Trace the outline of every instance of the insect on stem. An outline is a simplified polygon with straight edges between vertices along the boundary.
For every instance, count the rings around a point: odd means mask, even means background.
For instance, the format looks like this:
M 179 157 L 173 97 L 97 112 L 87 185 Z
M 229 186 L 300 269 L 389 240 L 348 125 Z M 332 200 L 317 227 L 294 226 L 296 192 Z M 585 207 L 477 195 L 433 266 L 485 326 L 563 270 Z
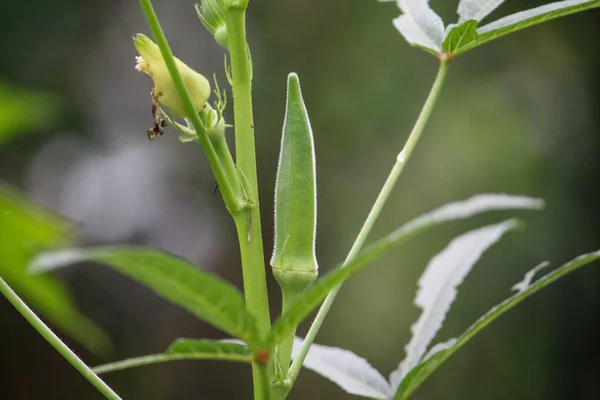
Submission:
M 151 92 L 152 102 L 152 114 L 154 121 L 153 127 L 147 130 L 148 137 L 150 140 L 154 139 L 163 135 L 164 127 L 166 127 L 167 123 L 166 119 L 162 117 L 158 102 L 160 94 L 155 92 L 154 87 Z

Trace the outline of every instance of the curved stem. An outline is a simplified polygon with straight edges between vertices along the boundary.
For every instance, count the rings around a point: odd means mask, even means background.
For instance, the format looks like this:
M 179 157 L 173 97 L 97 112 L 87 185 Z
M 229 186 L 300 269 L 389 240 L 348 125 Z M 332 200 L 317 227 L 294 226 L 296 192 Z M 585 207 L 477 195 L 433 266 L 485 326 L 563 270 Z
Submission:
M 105 396 L 108 400 L 122 400 L 119 396 L 103 381 L 57 336 L 47 327 L 44 323 L 19 297 L 1 277 L 0 280 L 0 291 L 15 308 L 38 332 L 41 336 L 65 358 L 70 364 Z
M 410 135 L 402 151 L 398 154 L 397 159 L 354 243 L 344 263 L 345 265 L 354 258 L 364 244 L 392 191 L 396 183 L 418 142 L 437 101 L 446 78 L 449 65 L 449 60 L 442 60 L 433 86 Z M 297 377 L 310 348 L 341 287 L 339 284 L 331 290 L 321 307 L 306 336 L 303 344 L 288 372 L 290 390 Z
M 172 80 L 185 107 L 198 138 L 206 154 L 220 189 L 224 201 L 229 211 L 233 214 L 244 208 L 245 202 L 242 193 L 241 184 L 238 174 L 228 175 L 226 169 L 222 166 L 218 156 L 208 136 L 198 113 L 195 109 L 191 96 L 175 62 L 174 56 L 152 5 L 151 0 L 139 0 L 142 9 L 153 36 L 160 50 Z

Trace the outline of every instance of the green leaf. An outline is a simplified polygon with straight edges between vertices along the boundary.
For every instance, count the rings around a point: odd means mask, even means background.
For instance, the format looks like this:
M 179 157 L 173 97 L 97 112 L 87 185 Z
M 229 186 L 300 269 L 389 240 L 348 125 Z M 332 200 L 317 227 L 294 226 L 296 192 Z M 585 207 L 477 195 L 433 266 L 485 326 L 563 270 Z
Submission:
M 313 137 L 311 126 L 306 107 L 303 100 L 299 80 L 297 74 L 291 73 L 288 78 L 286 113 L 283 128 L 275 194 L 275 242 L 273 254 L 270 262 L 273 267 L 282 271 L 291 270 L 306 272 L 316 272 L 318 268 L 315 252 L 316 222 L 316 173 Z
M 121 273 L 152 288 L 158 295 L 187 310 L 199 318 L 248 343 L 251 348 L 260 347 L 261 341 L 257 331 L 254 317 L 247 311 L 243 298 L 237 289 L 229 283 L 210 273 L 201 270 L 187 261 L 160 250 L 132 247 L 105 247 L 88 249 L 72 249 L 42 254 L 36 258 L 32 264 L 32 270 L 43 271 L 82 261 L 93 261 L 109 265 Z
M 190 339 L 182 338 L 177 340 L 163 353 L 137 357 L 98 366 L 92 369 L 95 373 L 100 374 L 153 364 L 182 360 L 203 359 L 243 362 L 251 363 L 253 358 L 253 354 L 247 346 L 242 344 L 224 341 L 201 339 Z
M 58 114 L 60 103 L 55 96 L 47 93 L 42 93 L 31 91 L 11 85 L 0 80 L 0 144 L 7 142 L 22 133 L 39 130 L 48 127 L 56 122 L 56 117 Z
M 518 285 L 519 292 L 496 306 L 478 320 L 470 327 L 458 338 L 437 346 L 437 351 L 430 351 L 429 355 L 423 362 L 418 365 L 408 373 L 400 385 L 395 397 L 397 399 L 407 399 L 436 369 L 480 331 L 503 314 L 514 307 L 521 302 L 538 291 L 577 269 L 594 261 L 600 259 L 600 250 L 596 252 L 585 254 L 576 258 L 552 272 L 539 279 L 531 285 L 524 285 L 531 276 L 526 276 L 525 280 Z
M 409 222 L 390 234 L 365 249 L 346 265 L 339 266 L 319 280 L 290 306 L 273 325 L 271 335 L 268 344 L 272 349 L 294 330 L 296 326 L 310 314 L 323 300 L 332 288 L 340 284 L 360 270 L 370 262 L 394 247 L 417 235 L 439 224 L 453 220 L 464 219 L 480 213 L 493 210 L 514 209 L 542 209 L 544 204 L 542 200 L 519 196 L 513 196 L 501 194 L 486 194 L 475 196 L 465 201 L 450 203 Z
M 479 35 L 476 31 L 477 29 L 477 21 L 473 20 L 468 20 L 462 24 L 452 28 L 446 37 L 443 44 L 443 51 L 449 54 L 453 54 L 463 47 L 476 40 Z
M 65 219 L 31 202 L 15 190 L 0 184 L 0 276 L 4 279 L 38 312 L 60 330 L 75 339 L 95 354 L 100 355 L 110 352 L 111 344 L 105 333 L 92 321 L 80 313 L 69 291 L 57 278 L 50 276 L 31 275 L 27 270 L 27 265 L 37 252 L 51 248 L 67 246 L 71 239 L 71 224 Z
M 477 39 L 466 45 L 461 47 L 455 54 L 460 54 L 472 49 L 480 45 L 508 34 L 557 18 L 594 8 L 600 7 L 600 0 L 567 0 L 552 3 L 542 6 L 507 16 L 477 29 L 479 36 Z

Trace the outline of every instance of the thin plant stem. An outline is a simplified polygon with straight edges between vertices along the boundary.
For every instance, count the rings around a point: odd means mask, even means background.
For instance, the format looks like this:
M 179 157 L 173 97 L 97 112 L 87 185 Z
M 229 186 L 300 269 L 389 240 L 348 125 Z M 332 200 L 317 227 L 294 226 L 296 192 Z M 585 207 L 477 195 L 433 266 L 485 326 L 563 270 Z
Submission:
M 174 56 L 152 5 L 151 0 L 139 0 L 142 9 L 148 24 L 161 53 L 171 77 L 197 135 L 198 139 L 202 146 L 206 154 L 218 184 L 225 203 L 228 209 L 232 215 L 246 207 L 238 174 L 227 174 L 227 170 L 222 166 L 218 156 L 208 136 L 198 113 L 195 108 L 190 94 L 176 65 Z
M 294 340 L 296 332 L 296 328 L 293 328 L 287 337 L 286 337 L 278 344 L 277 349 L 277 355 L 284 374 L 283 378 L 285 378 L 289 367 L 293 348 Z M 292 303 L 293 304 L 297 299 L 299 293 L 293 293 L 293 295 L 290 295 L 289 290 L 282 290 L 282 315 L 286 312 Z
M 449 60 L 442 60 L 433 86 L 410 135 L 406 142 L 404 147 L 398 155 L 395 163 L 362 227 L 344 263 L 345 265 L 356 256 L 364 244 L 401 174 L 422 134 L 439 96 L 447 75 Z M 342 285 L 339 285 L 332 289 L 323 303 L 309 330 L 297 355 L 288 372 L 288 384 L 290 389 L 297 377 L 310 348 Z
M 234 118 L 237 168 L 245 181 L 246 194 L 252 203 L 250 208 L 234 217 L 237 229 L 242 265 L 245 298 L 247 308 L 256 318 L 259 332 L 265 338 L 270 331 L 270 317 L 265 267 L 259 206 L 252 101 L 252 66 L 246 38 L 245 17 L 245 7 L 230 7 L 227 14 L 228 46 L 230 55 L 234 105 Z M 270 378 L 265 377 L 268 371 L 253 365 L 254 394 L 256 400 L 263 399 L 270 393 Z
M 218 156 L 222 166 L 226 172 L 227 176 L 232 176 L 238 174 L 231 152 L 228 146 L 226 138 L 224 133 L 218 132 L 212 132 L 208 134 L 213 136 L 208 138 L 210 138 L 215 152 Z
M 161 354 L 155 354 L 137 357 L 115 362 L 99 365 L 91 369 L 98 374 L 103 374 L 142 366 L 175 361 L 186 360 L 208 360 L 229 361 L 250 363 L 252 360 L 251 356 L 236 354 L 226 354 L 226 353 L 217 355 L 213 354 L 196 354 L 192 353 L 188 354 L 184 353 L 180 354 L 174 354 L 165 353 Z
M 1 277 L 0 280 L 0 291 L 15 308 L 53 348 L 57 350 L 64 358 L 100 392 L 109 400 L 122 400 L 119 396 L 103 381 L 57 336 L 45 324 L 19 297 Z

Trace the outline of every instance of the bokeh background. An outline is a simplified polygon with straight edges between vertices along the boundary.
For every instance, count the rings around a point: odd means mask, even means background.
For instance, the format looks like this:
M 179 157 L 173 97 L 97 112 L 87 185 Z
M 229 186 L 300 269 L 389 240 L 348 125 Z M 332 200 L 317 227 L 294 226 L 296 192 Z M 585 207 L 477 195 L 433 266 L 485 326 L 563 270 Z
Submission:
M 178 336 L 221 338 L 222 334 L 104 266 L 81 265 L 44 278 L 27 276 L 24 263 L 35 249 L 74 242 L 84 245 L 135 243 L 165 248 L 241 286 L 235 231 L 218 195 L 212 195 L 214 181 L 199 145 L 179 143 L 171 128 L 162 139 L 149 142 L 144 131 L 151 125 L 149 79 L 135 71 L 131 35 L 149 32 L 136 1 L 130 0 L 3 0 L 0 15 L 0 173 L 6 207 L 14 218 L 0 215 L 0 273 L 40 312 L 61 322 L 51 324 L 88 363 L 95 364 L 162 351 Z M 546 211 L 487 215 L 442 227 L 387 255 L 345 285 L 317 341 L 354 350 L 387 375 L 403 357 L 410 325 L 420 313 L 412 303 L 417 280 L 428 260 L 458 233 L 517 214 L 527 223 L 526 231 L 510 235 L 486 254 L 465 282 L 437 341 L 456 336 L 490 307 L 508 296 L 510 287 L 537 263 L 549 259 L 555 267 L 579 254 L 600 248 L 600 192 L 598 183 L 600 140 L 600 10 L 594 10 L 525 30 L 461 56 L 451 67 L 449 80 L 423 138 L 371 237 L 380 237 L 408 219 L 444 203 L 482 192 L 503 192 L 543 197 L 547 202 Z M 395 4 L 364 0 L 251 0 L 247 22 L 254 66 L 255 123 L 266 256 L 270 254 L 274 179 L 284 107 L 286 74 L 291 71 L 299 73 L 316 137 L 319 202 L 318 258 L 323 272 L 343 259 L 412 126 L 438 68 L 432 56 L 408 46 L 390 23 L 399 13 Z M 600 266 L 596 263 L 551 286 L 493 324 L 451 359 L 414 395 L 414 399 L 597 399 L 600 392 L 597 337 L 600 324 Z M 65 362 L 4 299 L 0 299 L 0 399 L 101 399 L 100 395 Z M 250 372 L 246 366 L 199 361 L 151 366 L 107 375 L 105 380 L 127 399 L 250 399 Z M 175 54 L 206 75 L 216 74 L 224 86 L 223 53 L 199 23 L 191 0 L 154 1 Z M 351 399 L 336 386 L 309 371 L 303 372 L 290 399 Z M 492 17 L 543 4 L 545 0 L 507 1 Z M 447 22 L 455 21 L 456 0 L 430 1 Z M 279 312 L 278 289 L 269 275 L 274 316 Z M 60 308 L 70 297 L 77 308 Z M 69 332 L 87 329 L 76 341 Z M 59 215 L 72 221 L 66 231 Z M 97 328 L 110 337 L 111 350 Z M 57 305 L 42 295 L 59 297 Z

